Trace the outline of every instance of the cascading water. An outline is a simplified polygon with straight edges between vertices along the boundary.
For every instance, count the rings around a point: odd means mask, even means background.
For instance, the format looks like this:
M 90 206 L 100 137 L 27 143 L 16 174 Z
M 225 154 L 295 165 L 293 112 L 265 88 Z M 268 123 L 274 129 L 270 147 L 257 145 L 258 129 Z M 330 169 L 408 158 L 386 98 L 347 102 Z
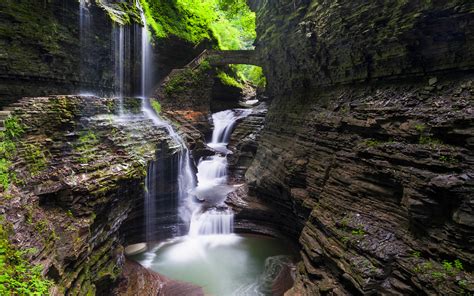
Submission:
M 87 75 L 87 66 L 89 63 L 89 56 L 88 52 L 89 42 L 88 43 L 90 33 L 91 25 L 91 15 L 89 9 L 90 4 L 88 0 L 80 0 L 79 5 L 79 21 L 80 43 L 80 56 L 81 60 L 80 67 L 80 77 L 81 81 L 89 82 Z M 82 86 L 81 93 L 85 91 Z
M 214 126 L 211 142 L 206 145 L 225 155 L 214 155 L 200 161 L 197 174 L 198 184 L 195 190 L 195 194 L 198 199 L 204 202 L 204 206 L 212 209 L 206 211 L 201 208 L 195 210 L 192 217 L 189 234 L 191 236 L 217 234 L 229 234 L 233 232 L 233 213 L 223 205 L 228 193 L 232 192 L 232 187 L 227 184 L 227 159 L 226 155 L 231 152 L 227 148 L 228 141 L 237 121 L 242 118 L 250 114 L 252 110 L 240 109 L 235 110 L 228 110 L 212 114 Z
M 124 113 L 123 101 L 124 91 L 125 62 L 125 30 L 124 26 L 114 24 L 113 32 L 114 46 L 115 58 L 114 56 L 115 63 L 115 67 L 114 71 L 115 75 L 115 94 L 119 99 L 119 114 L 121 117 Z
M 230 151 L 226 148 L 232 132 L 238 120 L 247 116 L 251 113 L 251 110 L 245 109 L 238 109 L 234 110 L 228 110 L 215 113 L 212 116 L 214 127 L 211 143 L 206 144 L 211 148 L 219 152 L 227 155 Z
M 214 155 L 201 160 L 199 164 L 197 173 L 198 185 L 195 190 L 195 194 L 202 202 L 195 207 L 191 220 L 188 235 L 163 242 L 146 252 L 136 255 L 135 259 L 144 266 L 174 279 L 193 283 L 204 288 L 205 295 L 241 296 L 250 296 L 273 295 L 282 295 L 287 289 L 287 284 L 292 285 L 290 260 L 282 257 L 273 257 L 289 253 L 285 246 L 276 240 L 260 237 L 239 235 L 233 233 L 234 216 L 231 210 L 225 206 L 224 202 L 228 192 L 234 189 L 227 184 L 227 160 L 226 155 L 231 152 L 226 149 L 230 134 L 238 119 L 247 115 L 252 111 L 244 110 L 230 110 L 220 114 L 214 114 L 214 141 L 208 144 L 224 149 L 227 153 Z
M 194 205 L 191 198 L 189 198 L 191 192 L 195 187 L 195 176 L 191 166 L 190 154 L 184 141 L 181 137 L 168 122 L 155 113 L 151 107 L 150 102 L 147 96 L 152 86 L 152 49 L 145 16 L 139 1 L 136 1 L 136 5 L 139 9 L 143 26 L 141 30 L 141 82 L 142 110 L 145 115 L 152 120 L 155 125 L 165 129 L 179 150 L 178 154 L 177 169 L 177 178 L 178 188 L 177 197 L 178 203 L 177 214 L 184 224 L 189 224 L 189 222 Z M 152 222 L 156 217 L 156 193 L 151 192 L 150 188 L 159 173 L 149 167 L 147 177 L 147 193 L 145 197 L 145 211 L 147 242 L 153 241 L 153 228 L 157 226 Z M 177 232 L 175 235 L 181 234 Z
M 144 99 L 148 96 L 149 92 L 152 87 L 152 67 L 153 63 L 152 56 L 152 49 L 149 32 L 148 31 L 146 18 L 142 8 L 140 4 L 139 0 L 137 0 L 135 5 L 139 8 L 142 24 L 141 29 L 141 95 Z

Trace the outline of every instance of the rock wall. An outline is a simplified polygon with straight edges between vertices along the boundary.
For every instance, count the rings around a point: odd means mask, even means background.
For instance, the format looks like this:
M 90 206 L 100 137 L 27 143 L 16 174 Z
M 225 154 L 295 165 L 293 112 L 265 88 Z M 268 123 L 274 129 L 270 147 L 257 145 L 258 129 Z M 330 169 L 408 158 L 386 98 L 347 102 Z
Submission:
M 140 113 L 141 100 L 126 100 L 125 108 L 138 114 L 126 120 L 118 120 L 113 114 L 118 111 L 117 100 L 92 97 L 58 97 L 26 98 L 14 105 L 13 114 L 25 128 L 25 133 L 18 139 L 13 157 L 11 170 L 16 173 L 14 184 L 1 193 L 0 211 L 5 219 L 0 223 L 8 223 L 14 230 L 10 238 L 11 243 L 20 249 L 34 248 L 35 252 L 29 253 L 31 263 L 43 265 L 45 274 L 54 281 L 53 295 L 108 295 L 112 283 L 119 278 L 124 261 L 123 248 L 124 237 L 132 233 L 131 239 L 139 240 L 144 228 L 142 216 L 128 219 L 130 214 L 139 206 L 143 210 L 144 184 L 147 164 L 158 155 L 164 155 L 156 161 L 172 164 L 175 152 L 163 144 L 171 140 L 164 129 L 158 128 Z M 126 228 L 122 227 L 125 220 L 128 224 Z
M 268 82 L 268 93 L 272 100 L 255 159 L 246 174 L 252 200 L 278 211 L 278 215 L 268 216 L 275 225 L 300 242 L 302 260 L 298 268 L 296 284 L 289 295 L 350 294 L 385 294 L 412 295 L 472 293 L 474 289 L 472 274 L 474 219 L 472 200 L 474 189 L 473 152 L 474 93 L 473 74 L 474 23 L 473 5 L 464 1 L 396 1 L 374 2 L 358 1 L 342 2 L 309 0 L 249 1 L 257 14 L 258 31 L 256 45 Z
M 69 0 L 37 1 L 33 0 L 21 1 L 6 0 L 0 3 L 0 64 L 0 107 L 22 96 L 39 96 L 49 94 L 72 94 L 84 91 L 100 94 L 109 94 L 113 92 L 113 72 L 114 66 L 111 51 L 113 44 L 112 39 L 112 22 L 104 11 L 95 5 L 90 6 L 90 25 L 91 31 L 86 35 L 88 41 L 81 47 L 79 20 L 79 1 Z M 81 59 L 81 52 L 85 55 Z

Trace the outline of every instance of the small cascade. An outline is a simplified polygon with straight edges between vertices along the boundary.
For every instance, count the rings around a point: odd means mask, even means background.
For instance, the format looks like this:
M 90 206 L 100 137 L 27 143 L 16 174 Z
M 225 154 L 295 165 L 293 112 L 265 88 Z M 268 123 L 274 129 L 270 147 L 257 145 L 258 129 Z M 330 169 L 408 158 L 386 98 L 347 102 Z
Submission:
M 215 113 L 212 116 L 214 127 L 211 143 L 206 144 L 211 148 L 219 152 L 226 154 L 230 152 L 226 147 L 229 141 L 232 132 L 238 120 L 247 116 L 251 113 L 251 110 L 245 109 L 238 109 L 234 110 L 227 110 Z
M 221 210 L 215 209 L 211 209 L 201 214 L 195 213 L 192 217 L 189 233 L 190 236 L 206 235 L 219 234 L 229 234 L 233 233 L 233 228 L 234 216 L 232 212 L 228 209 Z
M 201 207 L 194 211 L 191 221 L 189 233 L 190 236 L 221 234 L 231 234 L 233 231 L 233 224 L 234 214 L 224 204 L 226 197 L 233 189 L 227 183 L 227 159 L 226 155 L 230 153 L 227 147 L 233 128 L 238 120 L 250 114 L 252 110 L 239 109 L 235 110 L 228 110 L 216 113 L 212 115 L 214 127 L 211 143 L 206 144 L 210 147 L 224 155 L 217 154 L 200 160 L 197 174 L 198 184 L 195 190 L 195 195 L 208 209 L 204 211 Z

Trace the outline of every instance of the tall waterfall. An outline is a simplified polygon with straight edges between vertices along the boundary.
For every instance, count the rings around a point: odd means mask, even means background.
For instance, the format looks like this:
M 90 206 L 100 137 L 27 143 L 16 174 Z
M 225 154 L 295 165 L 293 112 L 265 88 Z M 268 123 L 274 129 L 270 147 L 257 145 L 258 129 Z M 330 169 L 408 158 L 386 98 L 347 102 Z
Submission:
M 191 236 L 218 234 L 229 234 L 233 232 L 233 212 L 224 205 L 227 194 L 232 191 L 232 187 L 227 184 L 227 154 L 231 152 L 227 148 L 228 143 L 233 129 L 238 120 L 250 114 L 252 110 L 239 109 L 235 110 L 228 110 L 212 114 L 214 126 L 211 143 L 206 144 L 210 147 L 220 153 L 201 160 L 198 166 L 198 174 L 197 172 L 198 185 L 195 191 L 197 198 L 204 202 L 203 206 L 195 210 L 192 217 L 189 234 Z
M 90 6 L 89 0 L 80 0 L 79 5 L 79 15 L 80 49 L 80 80 L 84 82 L 89 82 L 87 78 L 87 66 L 89 63 L 89 55 L 88 51 L 89 43 L 89 38 L 91 27 L 91 15 L 89 9 L 89 4 Z M 83 86 L 80 90 L 82 94 L 85 91 Z
M 115 94 L 119 99 L 119 114 L 122 115 L 124 114 L 123 102 L 124 92 L 125 68 L 125 60 L 126 56 L 125 47 L 125 29 L 123 25 L 114 24 L 113 30 L 114 50 L 115 55 L 114 59 L 115 63 L 114 73 L 115 81 Z
M 178 215 L 184 224 L 188 224 L 190 220 L 193 207 L 193 203 L 190 195 L 195 186 L 195 176 L 191 166 L 191 162 L 190 153 L 183 139 L 168 122 L 159 116 L 151 107 L 148 95 L 152 87 L 152 49 L 150 41 L 146 19 L 139 1 L 137 0 L 136 4 L 139 9 L 143 26 L 141 30 L 141 80 L 142 110 L 145 115 L 152 120 L 155 125 L 165 129 L 179 150 L 178 154 L 177 169 L 177 176 L 178 190 L 177 194 L 178 206 Z M 152 181 L 156 179 L 159 172 L 153 169 L 153 162 L 148 169 L 147 180 L 147 193 L 145 197 L 145 213 L 147 241 L 153 241 L 152 237 L 153 229 L 148 229 L 156 226 L 152 223 L 156 215 L 156 194 L 150 186 L 156 183 Z
M 139 0 L 137 0 L 136 4 L 140 12 L 141 19 L 143 26 L 140 28 L 141 32 L 141 97 L 146 98 L 149 94 L 149 93 L 152 88 L 152 67 L 153 63 L 152 54 L 152 49 L 149 32 L 147 27 L 147 23 L 145 15 Z

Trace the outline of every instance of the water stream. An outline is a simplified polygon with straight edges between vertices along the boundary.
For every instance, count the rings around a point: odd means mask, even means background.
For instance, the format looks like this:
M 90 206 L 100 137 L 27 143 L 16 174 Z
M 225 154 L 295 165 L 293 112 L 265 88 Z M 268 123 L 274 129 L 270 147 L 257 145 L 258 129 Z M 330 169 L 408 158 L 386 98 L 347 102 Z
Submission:
M 155 126 L 165 129 L 171 140 L 169 144 L 171 148 L 177 150 L 175 166 L 169 171 L 164 172 L 159 158 L 149 164 L 145 182 L 146 190 L 144 198 L 145 234 L 148 251 L 134 257 L 140 264 L 176 279 L 187 281 L 202 286 L 206 293 L 214 295 L 265 295 L 263 286 L 273 282 L 258 280 L 266 277 L 265 260 L 270 257 L 290 253 L 286 245 L 277 240 L 261 237 L 237 235 L 233 233 L 234 215 L 224 202 L 229 192 L 233 191 L 233 186 L 228 185 L 227 156 L 231 152 L 227 147 L 232 132 L 239 119 L 249 115 L 251 110 L 241 109 L 222 111 L 212 115 L 214 127 L 212 138 L 208 145 L 216 154 L 199 160 L 197 175 L 192 169 L 191 156 L 184 140 L 168 121 L 164 119 L 152 109 L 149 97 L 152 90 L 152 73 L 153 57 L 146 19 L 138 0 L 136 4 L 139 9 L 144 27 L 134 29 L 141 33 L 140 52 L 141 56 L 140 87 L 140 94 L 142 98 L 142 114 L 153 122 Z M 124 74 L 130 52 L 129 45 L 130 28 L 116 25 L 113 31 L 115 46 L 115 71 L 116 95 L 119 99 L 119 120 L 128 120 L 131 115 L 127 115 L 124 109 L 125 81 L 129 78 Z M 170 225 L 173 231 L 169 234 L 172 238 L 157 245 L 157 231 L 164 226 L 160 224 L 162 216 L 177 217 L 176 225 L 188 225 L 188 233 L 182 233 L 179 226 Z M 177 189 L 175 196 L 162 198 L 163 175 L 172 173 L 176 172 Z M 136 37 L 134 46 L 137 46 L 138 38 Z M 168 220 L 165 224 L 174 223 Z

